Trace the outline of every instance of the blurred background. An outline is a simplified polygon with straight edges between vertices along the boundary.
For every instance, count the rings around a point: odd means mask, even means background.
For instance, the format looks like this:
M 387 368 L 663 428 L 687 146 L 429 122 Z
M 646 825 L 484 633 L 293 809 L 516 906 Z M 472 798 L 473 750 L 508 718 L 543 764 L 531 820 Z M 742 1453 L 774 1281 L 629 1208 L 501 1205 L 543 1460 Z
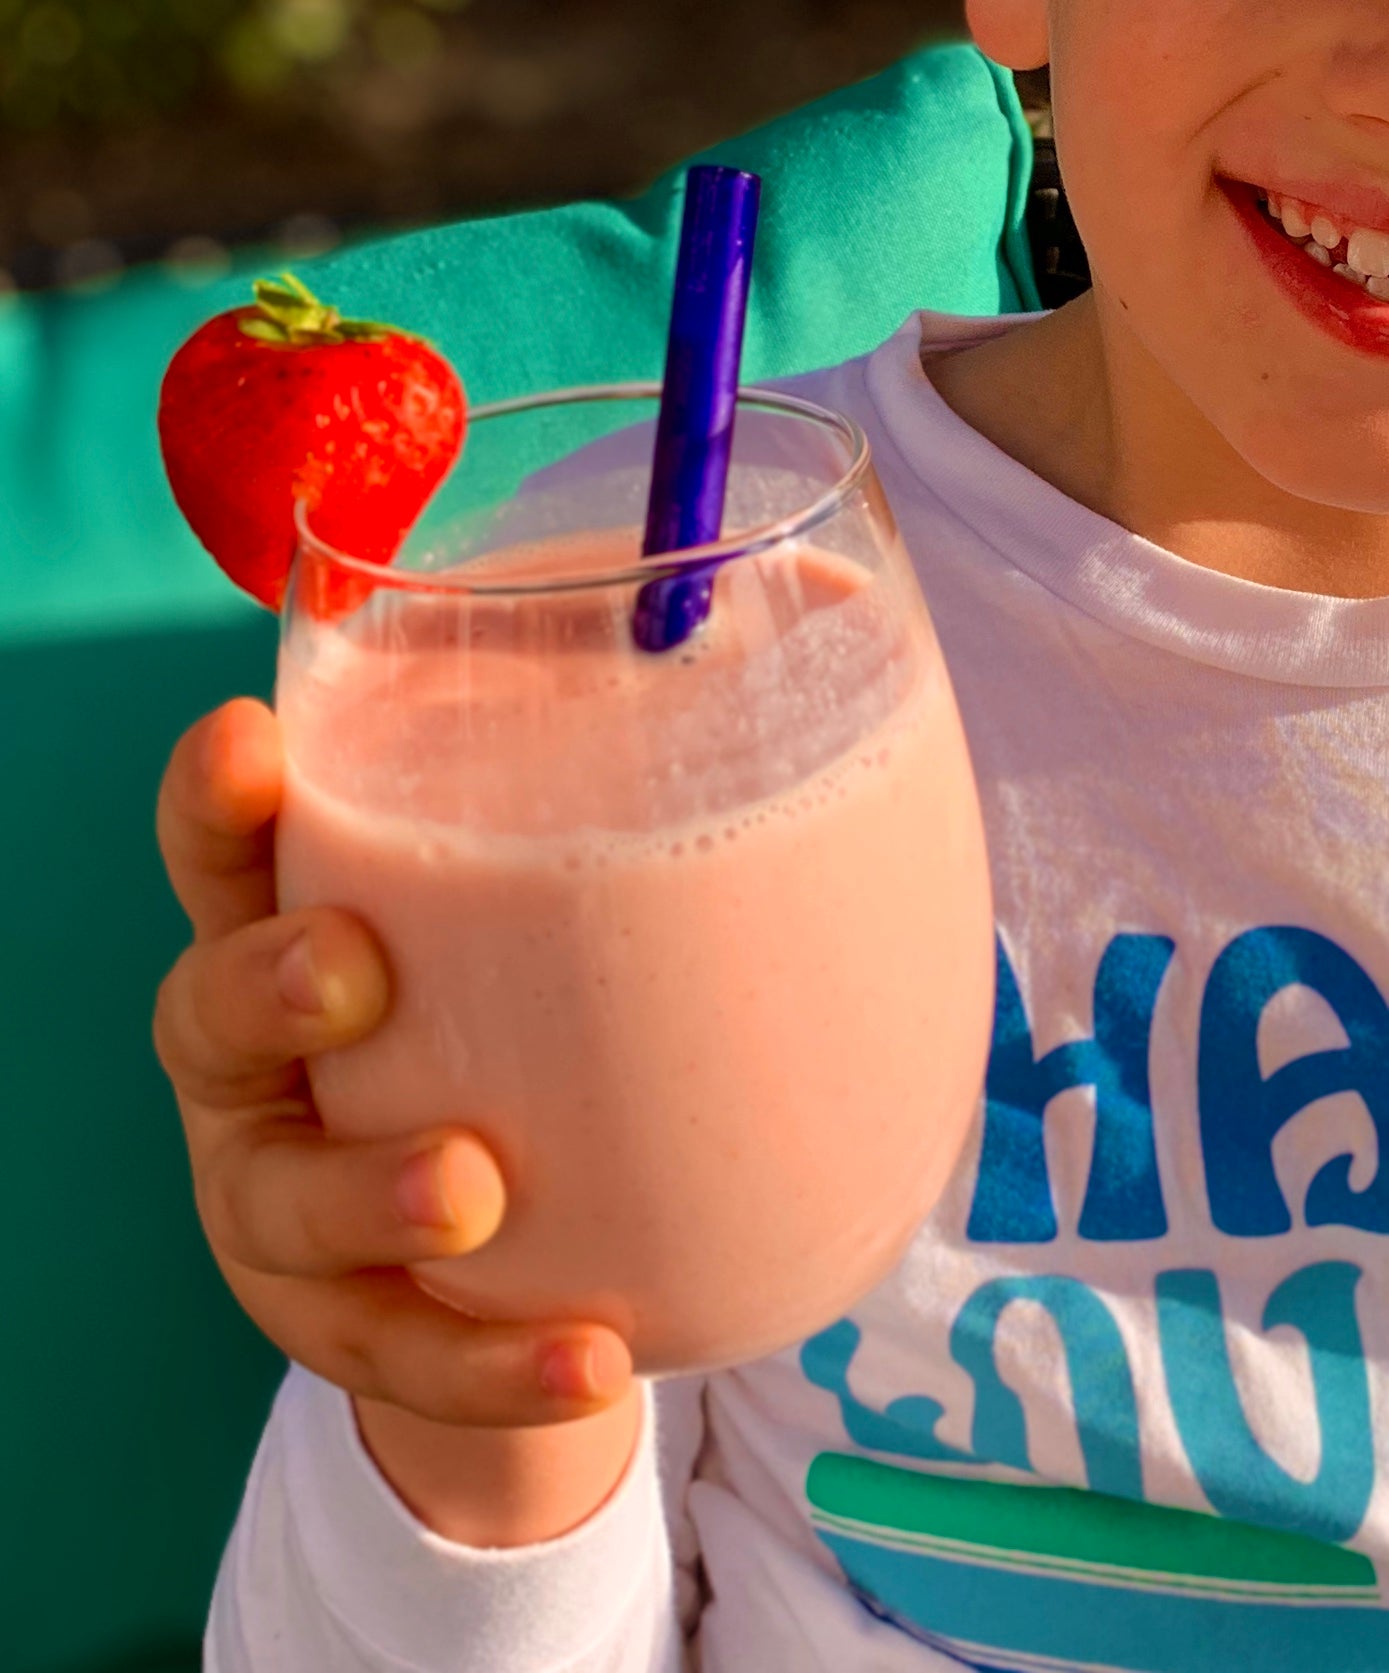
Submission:
M 924 41 L 963 33 L 963 0 L 0 0 L 0 289 L 104 285 L 133 260 L 170 259 L 210 278 L 232 243 L 273 241 L 293 255 L 323 251 L 347 234 L 433 222 L 479 212 L 639 191 L 679 158 L 884 67 Z

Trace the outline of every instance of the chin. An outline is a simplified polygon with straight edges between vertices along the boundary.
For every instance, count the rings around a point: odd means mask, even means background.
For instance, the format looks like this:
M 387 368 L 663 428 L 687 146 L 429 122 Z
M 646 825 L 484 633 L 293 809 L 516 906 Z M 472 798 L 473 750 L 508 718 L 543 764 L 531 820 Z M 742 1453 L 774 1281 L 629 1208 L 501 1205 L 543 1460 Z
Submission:
M 1229 436 L 1231 443 L 1256 473 L 1279 491 L 1327 510 L 1374 516 L 1389 515 L 1389 417 L 1358 427 L 1348 421 L 1343 428 L 1306 426 L 1257 431 L 1243 438 Z

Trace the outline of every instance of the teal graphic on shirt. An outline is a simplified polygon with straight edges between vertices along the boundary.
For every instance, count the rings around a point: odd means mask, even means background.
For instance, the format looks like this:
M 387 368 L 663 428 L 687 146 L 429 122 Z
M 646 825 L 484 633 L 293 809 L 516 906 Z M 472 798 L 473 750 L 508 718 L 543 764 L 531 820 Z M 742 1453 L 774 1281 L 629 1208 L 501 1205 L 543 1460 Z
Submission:
M 1316 1471 L 1303 1480 L 1273 1459 L 1252 1430 L 1236 1382 L 1219 1270 L 1159 1262 L 1150 1289 L 1167 1402 L 1187 1462 L 1212 1514 L 1146 1503 L 1137 1398 L 1123 1335 L 1103 1291 L 1067 1272 L 988 1277 L 953 1314 L 948 1353 L 972 1385 L 969 1447 L 952 1446 L 937 1433 L 946 1408 L 927 1391 L 906 1391 L 878 1411 L 855 1397 L 852 1374 L 861 1331 L 847 1318 L 805 1344 L 799 1357 L 808 1381 L 835 1397 L 852 1453 L 820 1455 L 805 1483 L 812 1523 L 867 1608 L 975 1665 L 1015 1673 L 1088 1668 L 1096 1673 L 1381 1672 L 1389 1668 L 1389 1615 L 1370 1559 L 1344 1547 L 1362 1527 L 1375 1482 L 1369 1378 L 1361 1325 L 1365 1270 L 1352 1260 L 1307 1260 L 1307 1238 L 1285 1242 L 1296 1224 L 1389 1232 L 1389 1008 L 1363 969 L 1338 945 L 1309 930 L 1281 926 L 1245 932 L 1220 952 L 1206 983 L 1195 1050 L 1202 1152 L 1212 1225 L 1222 1237 L 1276 1239 L 1260 1330 L 1295 1330 L 1305 1345 L 1318 1438 Z M 1095 1135 L 1077 1234 L 1079 1242 L 1160 1245 L 1169 1237 L 1168 1186 L 1160 1174 L 1148 1069 L 1153 1012 L 1176 947 L 1165 937 L 1124 934 L 1111 940 L 1095 971 L 1093 1038 L 1062 1044 L 1038 1060 L 1021 992 L 1000 936 L 994 1042 L 985 1088 L 985 1125 L 966 1236 L 976 1246 L 1049 1244 L 1059 1236 L 1043 1131 L 1048 1102 L 1073 1085 L 1094 1089 Z M 1022 1402 L 1000 1374 L 995 1353 L 1001 1320 L 1015 1303 L 1043 1309 L 1061 1342 L 1087 1490 L 983 1480 L 973 1473 L 982 1463 L 1034 1474 Z M 1352 1190 L 1350 1157 L 1330 1154 L 1312 1173 L 1301 1203 L 1287 1202 L 1272 1163 L 1275 1137 L 1307 1104 L 1344 1090 L 1359 1093 L 1379 1138 L 1379 1163 L 1368 1187 Z M 1296 1058 L 1264 1079 L 1259 1068 L 1257 1031 L 1269 1002 L 1291 984 L 1314 990 L 1341 1021 L 1348 1045 Z

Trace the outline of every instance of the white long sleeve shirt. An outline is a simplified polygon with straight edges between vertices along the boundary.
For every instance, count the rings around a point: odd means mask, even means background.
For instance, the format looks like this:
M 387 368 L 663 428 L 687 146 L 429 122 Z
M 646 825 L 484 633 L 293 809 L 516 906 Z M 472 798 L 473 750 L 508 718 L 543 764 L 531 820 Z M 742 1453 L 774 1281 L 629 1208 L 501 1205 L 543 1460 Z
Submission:
M 459 1548 L 421 1528 L 385 1484 L 358 1440 L 346 1396 L 295 1368 L 280 1392 L 220 1574 L 206 1641 L 209 1673 L 676 1673 L 684 1665 L 709 1673 L 946 1673 L 963 1665 L 1019 1673 L 1385 1673 L 1389 1668 L 1389 1397 L 1385 1254 L 1389 1202 L 1389 599 L 1349 600 L 1271 589 L 1194 566 L 1073 502 L 962 423 L 929 385 L 920 352 L 1021 327 L 1030 316 L 976 321 L 924 313 L 871 356 L 790 386 L 862 422 L 918 572 L 956 689 L 982 797 L 995 896 L 999 980 L 992 1054 L 976 1126 L 946 1195 L 889 1281 L 815 1339 L 740 1370 L 659 1386 L 626 1479 L 594 1519 L 554 1544 L 497 1553 Z

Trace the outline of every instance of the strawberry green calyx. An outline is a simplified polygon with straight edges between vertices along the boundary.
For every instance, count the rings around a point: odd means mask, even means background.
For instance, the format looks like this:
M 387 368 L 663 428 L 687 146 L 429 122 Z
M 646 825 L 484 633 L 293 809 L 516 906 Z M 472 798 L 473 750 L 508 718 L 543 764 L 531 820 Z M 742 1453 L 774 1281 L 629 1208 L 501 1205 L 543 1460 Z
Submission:
M 352 341 L 380 340 L 393 335 L 405 335 L 388 326 L 374 322 L 344 319 L 335 308 L 323 303 L 294 275 L 285 272 L 278 281 L 258 280 L 253 287 L 259 311 L 240 321 L 241 333 L 259 342 L 286 347 L 326 346 Z

